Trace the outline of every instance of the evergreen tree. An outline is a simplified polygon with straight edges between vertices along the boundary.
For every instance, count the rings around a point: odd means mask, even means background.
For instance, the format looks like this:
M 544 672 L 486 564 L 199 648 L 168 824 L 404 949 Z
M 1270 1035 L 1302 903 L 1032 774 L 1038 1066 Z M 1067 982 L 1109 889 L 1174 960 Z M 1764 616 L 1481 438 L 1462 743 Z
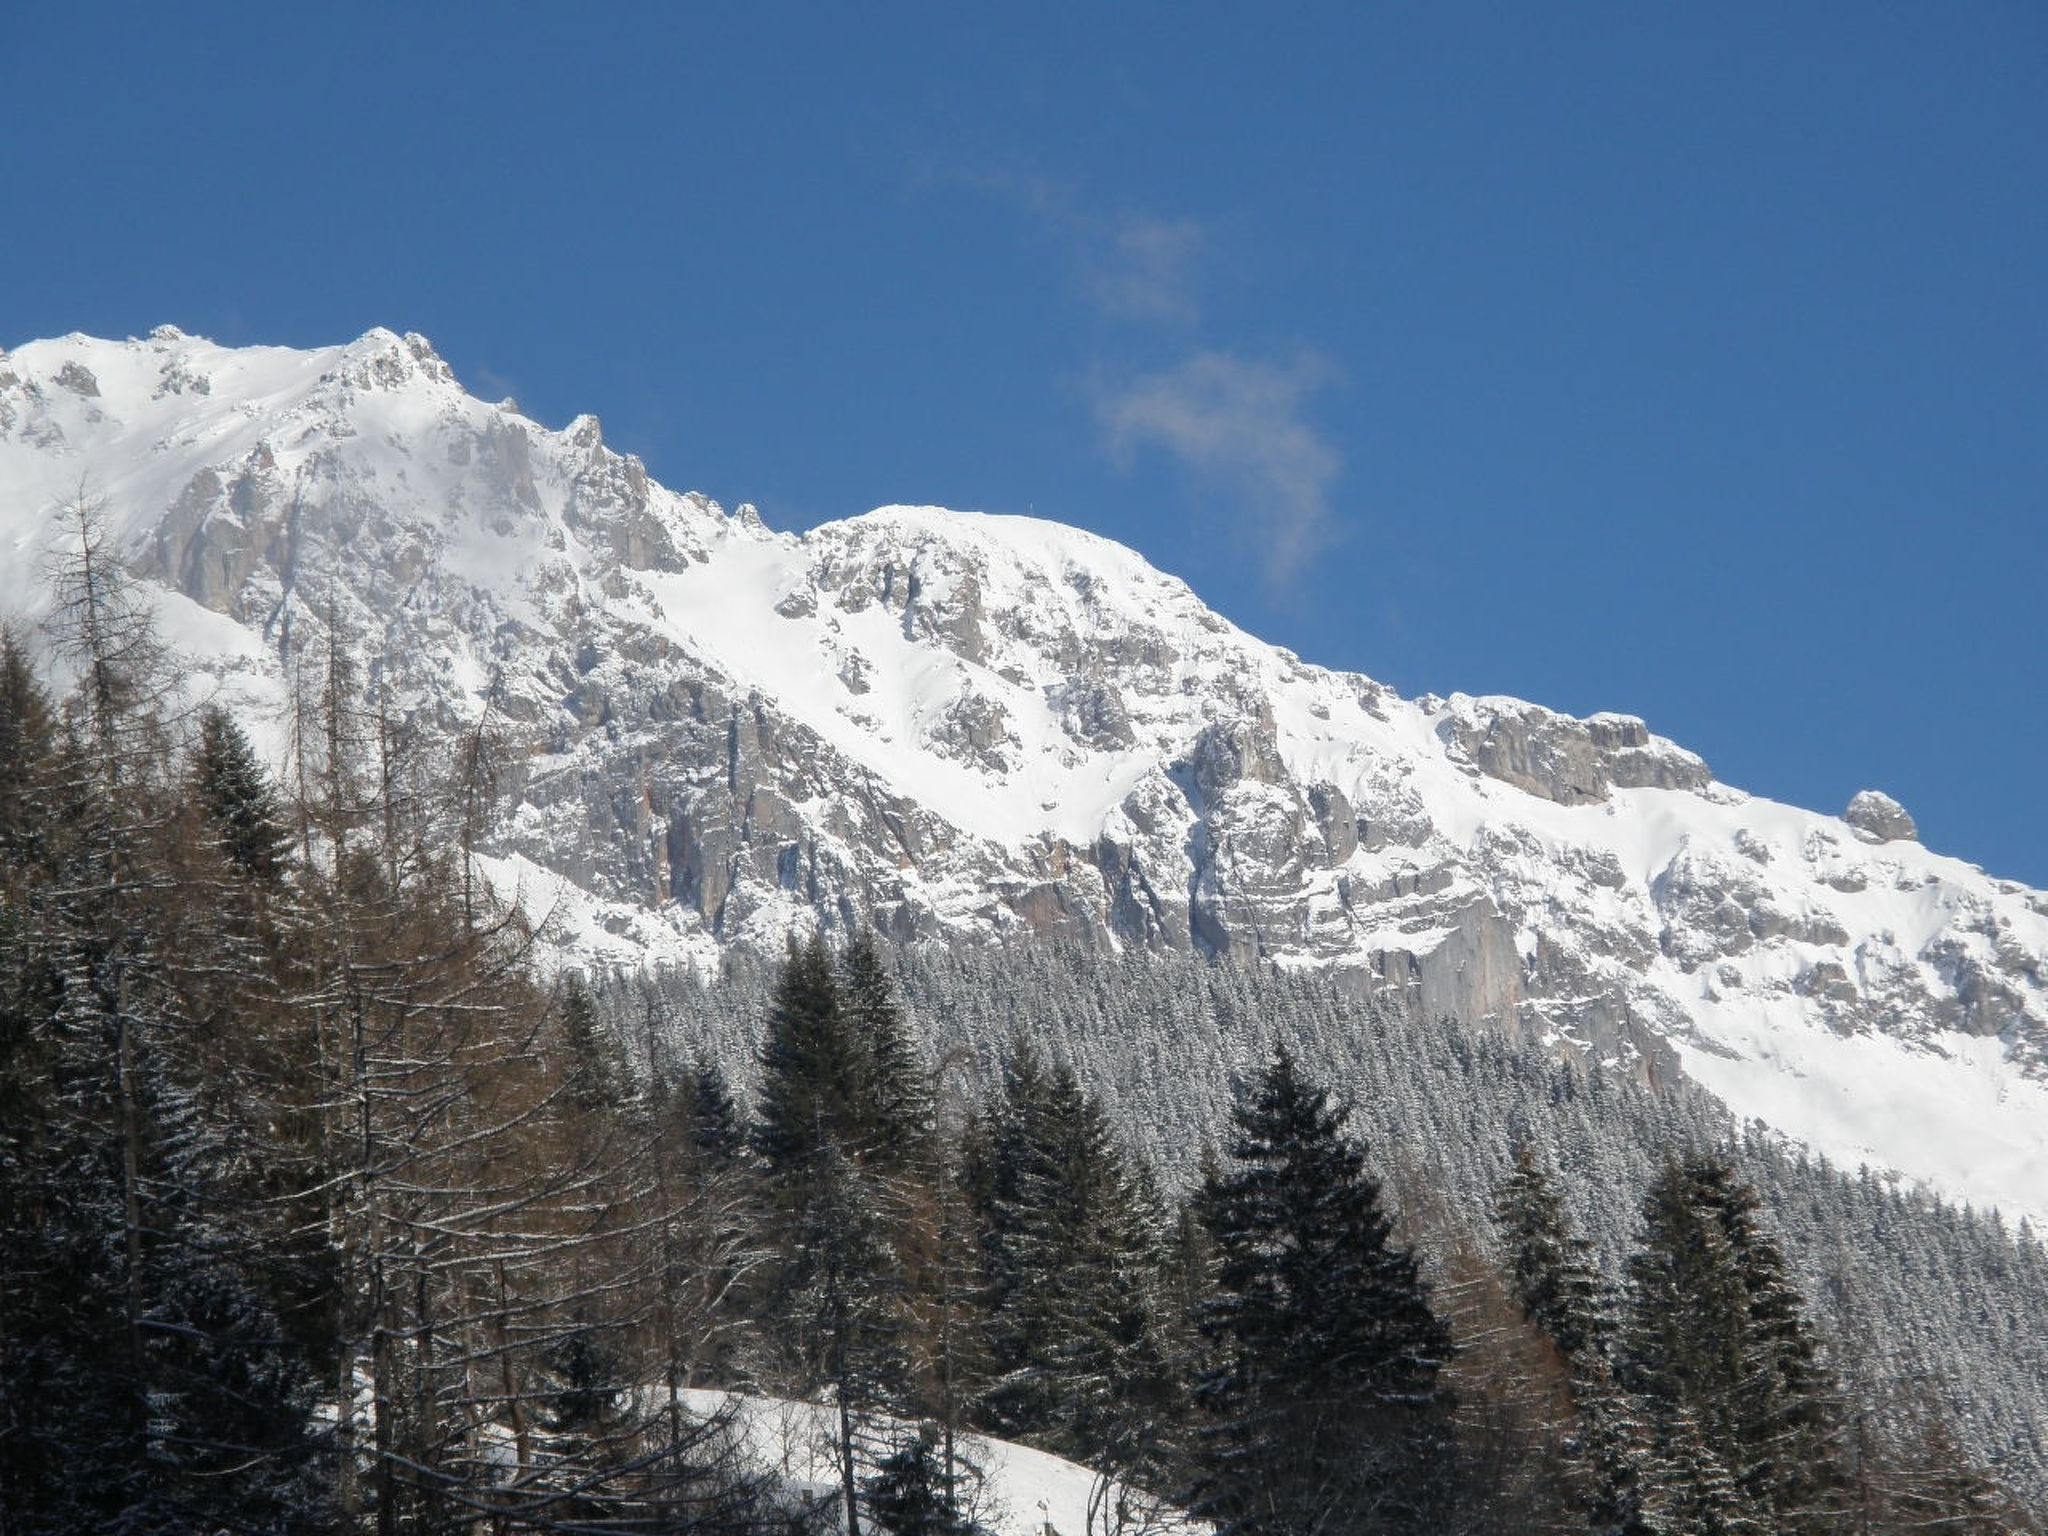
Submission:
M 1203 1322 L 1224 1358 L 1202 1383 L 1202 1396 L 1218 1421 L 1205 1442 L 1193 1505 L 1228 1536 L 1291 1536 L 1297 1532 L 1411 1531 L 1425 1516 L 1444 1452 L 1448 1403 L 1437 1377 L 1452 1348 L 1447 1328 L 1431 1309 L 1412 1254 L 1395 1244 L 1362 1148 L 1343 1133 L 1347 1111 L 1305 1080 L 1284 1048 L 1235 1108 L 1230 1167 L 1205 1186 L 1201 1205 L 1216 1247 L 1216 1293 Z
M 1648 1420 L 1615 1378 L 1610 1355 L 1616 1330 L 1607 1285 L 1593 1260 L 1591 1246 L 1572 1231 L 1554 1179 L 1526 1142 L 1518 1151 L 1514 1169 L 1497 1192 L 1494 1218 L 1506 1249 L 1509 1295 L 1564 1359 L 1575 1422 L 1565 1450 L 1579 1468 L 1589 1530 L 1648 1536 L 1660 1529 L 1645 1511 L 1645 1485 L 1661 1474 L 1651 1465 L 1657 1454 Z
M 909 1364 L 904 1342 L 901 1274 L 886 1237 L 884 1219 L 857 1163 L 829 1141 L 814 1159 L 790 1255 L 790 1314 L 807 1368 L 806 1387 L 827 1391 L 836 1415 L 835 1455 L 841 1469 L 843 1502 L 848 1536 L 859 1536 L 859 1486 L 880 1459 L 883 1422 L 910 1407 Z
M 1126 1475 L 1160 1477 L 1171 1458 L 1185 1407 L 1169 1321 L 1173 1310 L 1161 1214 L 1148 1181 L 1113 1137 L 1101 1108 L 1064 1065 L 1048 1070 L 1021 1041 L 1006 1064 L 1002 1093 L 989 1111 L 982 1210 L 988 1303 L 987 1337 L 994 1374 L 980 1401 L 983 1421 L 994 1430 L 1094 1464 L 1115 1463 Z
M 44 1022 L 54 1013 L 59 993 L 48 937 L 48 883 L 54 871 L 55 841 L 60 834 L 55 813 L 56 773 L 60 744 L 50 700 L 9 630 L 0 627 L 0 1174 L 33 1149 L 36 1116 L 46 1108 L 52 1044 Z
M 81 601 L 99 627 L 74 632 L 92 692 L 74 701 L 74 770 L 60 795 L 30 782 L 10 807 L 26 858 L 0 868 L 0 1336 L 0 1528 L 15 1533 L 72 1531 L 301 1530 L 325 1519 L 312 1434 L 312 1378 L 262 1290 L 264 1223 L 251 1223 L 232 1185 L 239 1158 L 193 1089 L 197 1063 L 177 1049 L 189 1029 L 167 980 L 166 952 L 194 947 L 203 931 L 171 897 L 172 792 L 144 694 L 120 663 L 147 647 L 123 637 L 109 593 L 89 583 Z M 34 762 L 49 713 L 0 660 L 0 726 Z
M 715 1063 L 700 1058 L 689 1071 L 681 1098 L 691 1146 L 718 1170 L 735 1167 L 747 1147 L 747 1137 L 737 1104 L 724 1075 Z
M 840 959 L 841 993 L 846 1024 L 861 1061 L 859 1143 L 880 1166 L 916 1173 L 928 1172 L 936 1137 L 936 1113 L 930 1077 L 906 1022 L 891 979 L 872 934 L 864 930 L 856 934 Z
M 265 1274 L 246 1228 L 226 1227 L 207 1212 L 205 1191 L 225 1160 L 210 1128 L 188 1121 L 172 1131 L 160 1153 L 166 1195 L 152 1204 L 151 1222 L 157 1234 L 146 1327 L 150 1382 L 152 1464 L 169 1529 L 227 1529 L 284 1533 L 319 1529 L 331 1515 L 326 1460 L 313 1415 L 318 1393 L 312 1366 L 289 1336 L 265 1291 Z
M 915 1435 L 883 1459 L 866 1485 L 866 1503 L 872 1525 L 891 1536 L 968 1536 L 975 1528 L 965 1511 L 959 1470 L 950 1474 L 933 1426 L 923 1425 Z
M 1328 975 L 1263 971 L 1132 950 L 1111 955 L 1044 946 L 962 950 L 921 945 L 891 957 L 909 1014 L 930 1024 L 933 1053 L 993 1083 L 1006 1041 L 1019 1031 L 1074 1040 L 1084 1085 L 1115 1096 L 1119 1126 L 1154 1156 L 1172 1182 L 1197 1182 L 1204 1143 L 1222 1132 L 1210 1115 L 1229 1095 L 1228 1066 L 1262 1030 L 1285 1030 L 1305 1067 L 1374 1108 L 1388 1147 L 1426 1169 L 1454 1223 L 1489 1209 L 1514 1156 L 1506 1125 L 1559 1152 L 1583 1232 L 1617 1270 L 1637 1239 L 1640 1197 L 1668 1144 L 1716 1145 L 1730 1134 L 1723 1108 L 1679 1079 L 1653 1087 L 1561 1060 L 1538 1043 L 1407 1010 L 1390 998 L 1361 1001 Z M 1762 1136 L 1742 1135 L 1729 1152 L 1765 1200 L 1795 1275 L 1813 1278 L 1805 1293 L 1847 1387 L 1858 1403 L 1881 1402 L 1886 1383 L 1909 1379 L 1938 1383 L 1964 1454 L 2039 1502 L 2048 1488 L 2048 1337 L 2033 1322 L 2048 1306 L 2048 1265 L 2037 1240 L 1867 1173 L 1837 1169 Z M 714 979 L 675 971 L 652 982 L 673 1035 L 727 1052 L 753 1045 L 777 968 L 733 955 Z M 1655 1444 L 1655 1405 L 1624 1393 L 1619 1444 Z M 1440 1218 L 1402 1190 L 1413 1239 L 1448 1254 L 1456 1238 L 1424 1225 Z M 1484 1338 L 1458 1333 L 1475 1350 Z
M 762 1075 L 754 1134 L 754 1146 L 779 1184 L 801 1183 L 829 1143 L 843 1152 L 863 1145 L 860 1094 L 867 1075 L 848 1024 L 833 967 L 822 938 L 814 933 L 801 947 L 792 937 L 777 984 L 760 1053 Z
M 1510 1295 L 1570 1362 L 1604 1354 L 1611 1341 L 1613 1322 L 1605 1283 L 1592 1256 L 1591 1246 L 1570 1230 L 1561 1195 L 1531 1146 L 1525 1144 L 1517 1154 L 1515 1169 L 1501 1187 L 1496 1200 L 1495 1219 L 1508 1255 Z
M 24 867 L 47 856 L 46 840 L 51 830 L 47 818 L 60 742 L 50 698 L 35 674 L 25 651 L 12 630 L 0 625 L 0 869 Z
M 1819 1339 L 1807 1319 L 1806 1303 L 1792 1277 L 1782 1249 L 1760 1220 L 1760 1198 L 1724 1158 L 1695 1161 L 1692 1169 L 1698 1192 L 1729 1239 L 1743 1283 L 1749 1335 L 1761 1363 L 1740 1392 L 1744 1442 L 1752 1458 L 1744 1489 L 1770 1510 L 1787 1533 L 1834 1531 L 1838 1519 L 1842 1484 L 1839 1389 L 1821 1354 Z
M 284 867 L 293 838 L 273 788 L 244 733 L 225 711 L 211 706 L 202 712 L 192 777 L 195 793 L 231 866 L 247 878 L 264 883 L 275 882 Z
M 1040 1366 L 1040 1352 L 1053 1349 L 1055 1328 L 1044 1314 L 1067 1311 L 1070 1299 L 1060 1288 L 1065 1254 L 1054 1237 L 1041 1229 L 1050 1223 L 1065 1159 L 1051 1074 L 1027 1041 L 1015 1041 L 1004 1063 L 1000 1095 L 974 1129 L 978 1134 L 969 1152 L 969 1180 L 976 1188 L 984 1255 L 988 1349 L 993 1379 L 982 1395 L 981 1418 L 992 1431 L 1017 1439 L 1042 1434 L 1053 1424 L 1055 1391 Z
M 1627 1529 L 1649 1536 L 1775 1536 L 1775 1529 L 1741 1488 L 1721 1457 L 1711 1449 L 1691 1415 L 1679 1407 L 1661 1415 L 1652 1454 L 1643 1462 L 1648 1474 L 1641 1489 L 1640 1509 Z
M 601 1018 L 581 978 L 572 973 L 565 980 L 561 1006 L 561 1035 L 566 1061 L 565 1088 L 570 1104 L 585 1117 L 618 1112 L 627 1088 L 626 1072 L 607 1025 Z
M 1758 1199 L 1723 1158 L 1669 1159 L 1643 1200 L 1644 1245 L 1630 1261 L 1631 1311 L 1624 1358 L 1626 1381 L 1660 1409 L 1667 1422 L 1681 1414 L 1691 1429 L 1665 1434 L 1666 1443 L 1688 1453 L 1693 1429 L 1705 1453 L 1727 1470 L 1744 1500 L 1788 1533 L 1830 1531 L 1838 1518 L 1840 1474 L 1833 1389 L 1780 1249 L 1757 1221 Z
M 10 1074 L 18 1080 L 0 1128 L 0 1504 L 9 1536 L 102 1529 L 149 1494 L 146 1415 L 138 1390 L 118 1280 L 124 1204 L 119 1162 L 73 1111 L 72 1054 L 38 977 L 23 988 L 20 926 L 10 925 L 8 957 L 15 984 L 4 1003 Z

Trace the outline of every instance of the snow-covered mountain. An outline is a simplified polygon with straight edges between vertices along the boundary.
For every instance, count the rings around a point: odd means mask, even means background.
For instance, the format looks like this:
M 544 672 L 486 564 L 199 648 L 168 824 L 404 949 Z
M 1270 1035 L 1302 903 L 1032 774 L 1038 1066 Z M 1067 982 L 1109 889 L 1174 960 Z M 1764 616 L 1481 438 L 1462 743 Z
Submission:
M 1534 1034 L 1609 1070 L 1688 1073 L 1732 1106 L 1851 1164 L 1864 1161 L 2010 1213 L 2048 1214 L 2048 897 L 1921 847 L 1899 806 L 1865 794 L 1840 818 L 1761 800 L 1715 781 L 1705 762 L 1624 715 L 1577 719 L 1505 697 L 1402 698 L 1366 677 L 1312 666 L 1237 629 L 1127 548 L 1048 521 L 893 507 L 793 536 L 654 483 L 585 416 L 558 432 L 467 394 L 423 338 L 378 331 L 329 350 L 225 349 L 167 328 L 125 343 L 73 336 L 0 353 L 0 611 L 31 620 L 46 604 L 44 554 L 79 489 L 100 498 L 124 556 L 161 589 L 161 620 L 199 679 L 281 740 L 288 676 L 338 629 L 429 729 L 453 733 L 488 712 L 509 753 L 504 815 L 488 847 L 494 876 L 554 916 L 557 943 L 592 963 L 687 962 L 818 919 L 836 926 L 869 917 L 894 937 L 986 942 L 1028 936 L 1209 951 L 1235 961 L 1332 967 L 1426 1007 Z

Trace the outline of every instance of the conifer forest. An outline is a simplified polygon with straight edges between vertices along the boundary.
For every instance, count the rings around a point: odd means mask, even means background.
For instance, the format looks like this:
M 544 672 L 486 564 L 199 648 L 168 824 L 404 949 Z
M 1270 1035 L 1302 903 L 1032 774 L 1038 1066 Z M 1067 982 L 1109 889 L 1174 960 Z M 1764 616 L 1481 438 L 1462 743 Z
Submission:
M 706 973 L 588 975 L 550 962 L 542 933 L 477 874 L 471 851 L 495 794 L 486 740 L 436 760 L 338 645 L 298 693 L 281 768 L 223 711 L 182 706 L 143 606 L 83 523 L 47 648 L 0 638 L 0 1536 L 124 1533 L 964 1533 L 995 1528 L 994 1448 L 1020 1443 L 1089 1469 L 1088 1536 L 1568 1533 L 1609 1536 L 1969 1536 L 2031 1532 L 2048 1487 L 2048 1262 L 2036 1235 L 1786 1150 L 1680 1084 L 1646 1085 L 1310 975 L 1154 955 L 888 946 L 852 922 Z M 805 1404 L 827 1476 L 792 1476 L 747 1450 L 748 1404 Z

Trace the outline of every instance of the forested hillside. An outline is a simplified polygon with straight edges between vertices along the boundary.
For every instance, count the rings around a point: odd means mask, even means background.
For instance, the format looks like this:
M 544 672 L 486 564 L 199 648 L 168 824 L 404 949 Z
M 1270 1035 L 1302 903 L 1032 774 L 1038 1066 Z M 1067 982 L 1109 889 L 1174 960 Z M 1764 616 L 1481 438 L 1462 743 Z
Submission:
M 1160 962 L 1078 962 L 1050 951 L 999 962 L 811 937 L 757 976 L 649 985 L 542 969 L 527 923 L 475 876 L 474 841 L 494 790 L 481 738 L 440 755 L 336 645 L 294 701 L 288 771 L 274 776 L 228 715 L 183 707 L 146 616 L 83 508 L 49 635 L 76 685 L 53 691 L 16 637 L 0 638 L 0 1532 L 969 1531 L 988 1516 L 973 1429 L 1066 1455 L 1102 1473 L 1090 1527 L 1134 1534 L 1192 1517 L 1233 1532 L 1980 1533 L 2029 1529 L 2016 1495 L 2040 1492 L 2044 1260 L 2034 1241 L 1727 1138 L 1705 1102 L 1344 996 L 1323 982 Z M 805 1487 L 748 1462 L 701 1388 L 818 1403 L 837 1486 Z
M 1837 1169 L 1764 1131 L 1736 1126 L 1717 1102 L 1681 1081 L 1647 1088 L 1625 1069 L 1590 1071 L 1539 1042 L 1468 1027 L 1406 1006 L 1398 993 L 1360 994 L 1312 972 L 1250 969 L 1174 958 L 1030 947 L 1005 953 L 916 949 L 894 957 L 907 1007 L 943 1065 L 946 1093 L 966 1103 L 999 1078 L 1007 1042 L 1021 1038 L 1071 1064 L 1123 1136 L 1152 1159 L 1169 1189 L 1198 1184 L 1205 1156 L 1221 1147 L 1234 1093 L 1282 1043 L 1322 1081 L 1343 1087 L 1399 1208 L 1403 1230 L 1432 1258 L 1474 1245 L 1498 1264 L 1506 1254 L 1482 1214 L 1526 1146 L 1560 1169 L 1557 1191 L 1608 1280 L 1619 1283 L 1642 1227 L 1641 1197 L 1670 1150 L 1726 1154 L 1760 1194 L 1861 1412 L 1903 1434 L 1933 1408 L 1977 1457 L 2040 1496 L 2048 1463 L 2048 1347 L 2037 1322 L 2048 1308 L 2048 1258 L 2031 1226 L 1944 1204 L 1860 1170 Z M 738 1083 L 752 1080 L 754 1025 L 772 996 L 773 970 L 735 955 L 715 980 L 679 973 L 611 985 L 602 996 L 631 1050 L 660 1062 L 668 1040 L 690 1039 Z

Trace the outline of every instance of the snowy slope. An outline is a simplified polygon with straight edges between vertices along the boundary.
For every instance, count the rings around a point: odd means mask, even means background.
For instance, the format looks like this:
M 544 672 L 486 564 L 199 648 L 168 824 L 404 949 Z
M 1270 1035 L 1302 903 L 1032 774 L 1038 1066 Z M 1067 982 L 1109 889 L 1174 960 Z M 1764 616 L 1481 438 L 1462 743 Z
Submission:
M 1086 1536 L 1107 1528 L 1100 1512 L 1121 1497 L 1134 1515 L 1132 1527 L 1160 1536 L 1196 1536 L 1211 1529 L 1142 1493 L 1105 1480 L 1091 1469 L 1045 1452 L 1011 1442 L 970 1435 L 961 1438 L 961 1454 L 979 1471 L 981 1482 L 973 1492 L 975 1523 L 996 1536 L 1048 1536 Z M 706 1417 L 731 1412 L 751 1467 L 822 1499 L 834 1496 L 841 1473 L 832 1451 L 837 1420 L 829 1407 L 772 1398 L 693 1390 L 684 1394 L 691 1410 Z M 1091 1507 L 1099 1511 L 1091 1524 Z
M 2048 898 L 1920 847 L 1899 818 L 1859 810 L 1858 823 L 1748 797 L 1627 716 L 1575 719 L 1507 698 L 1402 699 L 1369 678 L 1317 668 L 1239 631 L 1129 550 L 1057 523 L 896 506 L 793 537 L 653 483 L 584 416 L 559 433 L 466 394 L 424 340 L 380 331 L 328 350 L 225 349 L 166 329 L 140 341 L 36 341 L 0 358 L 0 610 L 34 619 L 58 506 L 83 486 L 97 498 L 203 689 L 220 691 L 280 745 L 287 681 L 338 632 L 430 733 L 461 730 L 485 708 L 511 762 L 491 869 L 552 918 L 559 946 L 595 963 L 691 962 L 732 943 L 775 943 L 792 923 L 874 920 L 897 937 L 983 942 L 1021 935 L 1205 950 L 1241 962 L 1328 966 L 1432 1008 L 1536 1034 L 1615 1071 L 1690 1074 L 1730 1104 L 1853 1165 L 1861 1160 L 2008 1212 L 2048 1215 Z

